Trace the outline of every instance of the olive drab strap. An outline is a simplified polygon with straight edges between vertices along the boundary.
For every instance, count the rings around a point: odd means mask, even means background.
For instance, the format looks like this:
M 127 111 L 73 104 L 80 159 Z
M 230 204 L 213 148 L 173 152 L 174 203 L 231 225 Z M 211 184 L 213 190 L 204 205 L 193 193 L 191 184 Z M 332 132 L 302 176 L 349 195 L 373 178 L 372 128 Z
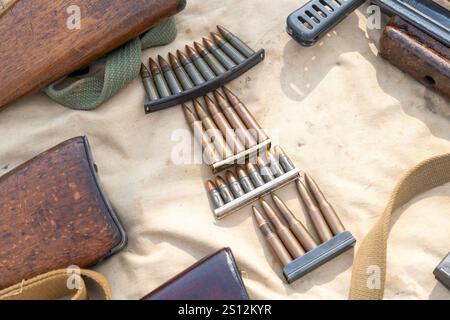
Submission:
M 0 0 L 0 17 L 1 17 L 3 13 L 4 13 L 9 9 L 13 7 L 13 5 L 19 0 Z
M 450 182 L 450 154 L 445 154 L 428 159 L 421 163 L 405 174 L 395 188 L 384 212 L 376 224 L 375 224 L 361 244 L 359 249 L 355 257 L 349 298 L 356 300 L 383 299 L 386 279 L 386 265 L 387 243 L 390 227 L 391 217 L 394 211 L 413 199 L 417 195 L 444 184 Z M 373 282 L 372 278 L 374 271 L 382 277 L 377 281 Z
M 98 298 L 105 300 L 111 300 L 111 290 L 107 279 L 102 275 L 93 271 L 81 269 L 78 274 L 70 272 L 70 269 L 61 269 L 44 274 L 31 279 L 22 281 L 22 282 L 0 291 L 0 300 L 53 300 L 67 298 L 73 300 L 85 300 L 89 299 L 87 287 L 84 279 L 89 279 L 95 283 L 101 290 L 102 296 Z
M 140 38 L 135 39 L 126 44 L 107 55 L 105 67 L 102 71 L 81 79 L 71 78 L 71 84 L 63 88 L 59 88 L 63 82 L 68 79 L 67 77 L 57 81 L 45 89 L 45 93 L 51 98 L 57 102 L 69 108 L 79 110 L 90 110 L 95 108 L 108 99 L 130 82 L 138 76 L 141 66 L 141 57 L 142 49 L 164 45 L 173 41 L 176 37 L 177 31 L 174 17 L 172 17 L 153 28 Z

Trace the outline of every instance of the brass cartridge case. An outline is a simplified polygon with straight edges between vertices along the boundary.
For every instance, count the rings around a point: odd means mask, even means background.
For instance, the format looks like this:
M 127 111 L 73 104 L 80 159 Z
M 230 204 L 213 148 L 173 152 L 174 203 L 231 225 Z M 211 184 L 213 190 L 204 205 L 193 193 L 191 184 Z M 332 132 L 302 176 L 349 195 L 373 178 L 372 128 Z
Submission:
M 158 65 L 154 60 L 150 58 L 149 61 L 151 72 L 156 85 L 158 91 L 161 98 L 163 98 L 171 96 L 171 92 Z
M 293 258 L 297 258 L 306 253 L 298 241 L 290 230 L 284 225 L 275 212 L 271 206 L 262 198 L 260 201 L 265 212 L 270 221 L 275 228 L 276 232 L 290 253 Z
M 255 53 L 248 45 L 235 35 L 222 26 L 217 26 L 218 29 L 221 35 L 233 46 L 245 56 L 247 57 L 247 58 L 251 56 Z
M 221 36 L 216 33 L 211 33 L 213 39 L 217 46 L 231 58 L 235 63 L 239 64 L 245 61 L 247 59 L 240 52 L 229 43 L 222 38 Z
M 194 88 L 194 84 L 185 70 L 181 65 L 175 56 L 171 53 L 169 53 L 169 61 L 179 81 L 184 89 L 184 90 L 188 90 Z
M 187 45 L 186 46 L 186 53 L 187 51 L 189 57 L 194 64 L 206 80 L 211 80 L 215 78 L 215 74 L 202 57 L 191 47 Z
M 150 101 L 154 101 L 160 99 L 157 89 L 153 80 L 151 76 L 150 72 L 144 64 L 141 64 L 141 70 L 140 72 L 143 84 L 148 97 Z
M 206 47 L 220 62 L 227 70 L 229 70 L 236 66 L 236 63 L 223 52 L 214 42 L 209 39 L 203 37 L 203 41 Z
M 163 57 L 159 55 L 158 57 L 158 61 L 164 76 L 166 80 L 172 94 L 178 94 L 184 91 L 174 72 L 169 64 Z
M 189 58 L 188 58 L 186 54 L 179 50 L 177 50 L 177 54 L 180 61 L 182 65 L 188 74 L 189 76 L 196 86 L 203 84 L 205 80 L 202 75 L 196 67 Z
M 206 62 L 214 72 L 216 75 L 220 75 L 226 72 L 226 70 L 222 65 L 215 57 L 215 56 L 203 47 L 204 46 L 197 42 L 194 42 L 194 46 L 197 51 L 200 55 Z
M 210 179 L 207 183 L 207 187 L 208 193 L 210 197 L 213 204 L 214 208 L 219 208 L 225 205 L 220 193 L 215 184 Z

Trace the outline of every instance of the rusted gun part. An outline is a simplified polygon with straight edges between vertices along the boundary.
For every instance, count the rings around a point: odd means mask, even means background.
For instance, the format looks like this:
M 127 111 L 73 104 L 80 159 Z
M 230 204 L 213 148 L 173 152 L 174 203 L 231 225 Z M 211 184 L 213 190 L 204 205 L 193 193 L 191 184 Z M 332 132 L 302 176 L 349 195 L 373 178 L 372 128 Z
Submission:
M 426 86 L 435 90 L 450 99 L 450 48 L 430 36 L 397 16 L 394 16 L 385 28 L 380 43 L 380 51 L 382 56 L 400 69 L 409 74 Z

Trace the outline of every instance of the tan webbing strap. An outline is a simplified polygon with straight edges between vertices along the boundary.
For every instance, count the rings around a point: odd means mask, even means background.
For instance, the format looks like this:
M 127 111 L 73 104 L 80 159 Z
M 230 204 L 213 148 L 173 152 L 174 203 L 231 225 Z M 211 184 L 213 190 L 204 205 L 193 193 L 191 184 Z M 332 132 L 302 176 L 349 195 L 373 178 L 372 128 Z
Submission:
M 19 0 L 0 0 L 0 18 L 4 12 L 5 13 L 8 9 L 12 8 L 12 6 Z
M 387 243 L 390 227 L 390 220 L 393 212 L 419 194 L 446 183 L 450 181 L 450 154 L 445 154 L 431 158 L 421 163 L 409 171 L 400 181 L 395 188 L 384 212 L 378 221 L 362 242 L 355 258 L 352 277 L 350 293 L 349 298 L 355 300 L 382 299 L 384 295 L 386 276 L 386 265 Z M 373 276 L 377 276 L 377 272 L 381 277 L 379 282 L 373 282 Z
M 102 291 L 102 299 L 111 300 L 111 291 L 110 286 L 106 278 L 99 273 L 88 270 L 80 270 L 81 276 L 76 283 L 71 279 L 72 275 L 68 273 L 67 269 L 61 269 L 41 275 L 29 280 L 23 281 L 13 286 L 0 291 L 0 300 L 53 300 L 67 298 L 74 300 L 84 300 L 88 299 L 86 284 L 82 277 L 88 278 L 93 281 Z M 72 285 L 76 289 L 69 289 Z

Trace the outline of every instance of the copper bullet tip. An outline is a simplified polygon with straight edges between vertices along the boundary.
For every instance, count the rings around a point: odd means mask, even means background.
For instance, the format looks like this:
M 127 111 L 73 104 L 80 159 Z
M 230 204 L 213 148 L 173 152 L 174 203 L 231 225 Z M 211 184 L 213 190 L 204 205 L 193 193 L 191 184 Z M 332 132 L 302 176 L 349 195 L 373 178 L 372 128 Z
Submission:
M 231 103 L 232 105 L 236 105 L 242 102 L 240 100 L 231 90 L 224 86 L 222 89 L 228 99 Z
M 177 59 L 175 55 L 171 53 L 169 53 L 169 61 L 172 66 L 178 64 L 178 63 Z
M 141 63 L 141 69 L 140 71 L 141 77 L 150 77 L 150 73 L 148 69 L 145 65 L 146 64 Z
M 214 96 L 217 101 L 221 100 L 225 100 L 225 97 L 219 92 L 221 91 L 215 90 L 214 92 Z
M 220 112 L 219 108 L 218 107 L 214 101 L 207 95 L 204 97 L 207 105 L 207 107 L 211 115 L 215 115 L 215 114 Z
M 240 166 L 237 166 L 236 169 L 237 175 L 240 176 L 246 176 L 247 174 L 245 170 Z
M 205 47 L 201 44 L 197 42 L 194 42 L 194 46 L 198 53 L 200 53 L 204 51 L 206 51 Z
M 177 50 L 177 54 L 179 59 L 182 60 L 188 60 L 188 56 L 183 52 L 181 50 Z
M 204 119 L 204 118 L 208 117 L 208 115 L 205 109 L 198 99 L 194 99 L 193 102 L 194 107 L 197 114 L 200 118 L 200 119 Z
M 216 184 L 218 187 L 225 186 L 226 186 L 226 182 L 225 181 L 222 177 L 218 176 L 217 176 L 215 180 Z
M 217 28 L 221 34 L 222 35 L 225 37 L 227 37 L 230 33 L 231 35 L 230 31 L 228 31 L 225 27 L 218 25 L 217 24 Z
M 279 146 L 276 146 L 274 149 L 277 157 L 279 157 L 283 155 L 287 155 L 286 154 L 283 149 Z
M 160 70 L 158 64 L 151 58 L 149 58 L 150 70 L 151 68 L 152 73 L 157 72 L 161 71 Z
M 196 114 L 188 105 L 183 103 L 182 106 L 184 114 L 188 123 L 190 123 L 194 122 L 198 120 L 198 118 Z
M 260 156 L 258 156 L 257 159 L 257 163 L 259 167 L 263 167 L 268 165 L 267 161 Z
M 214 46 L 214 42 L 209 39 L 205 37 L 201 40 L 203 40 L 203 42 L 208 49 L 212 49 L 210 48 Z
M 217 188 L 213 181 L 209 180 L 208 180 L 206 185 L 207 187 L 207 191 L 210 192 L 213 190 L 217 189 Z
M 223 41 L 223 39 L 219 34 L 212 32 L 211 33 L 212 37 L 215 43 L 219 43 L 219 42 Z
M 228 182 L 229 183 L 237 181 L 237 180 L 235 176 L 232 171 L 228 170 L 226 173 L 226 177 Z
M 264 224 L 268 223 L 268 222 L 264 217 L 262 213 L 254 206 L 252 207 L 253 213 L 253 214 L 256 220 L 258 225 L 260 226 Z
M 158 60 L 159 64 L 162 68 L 169 67 L 170 67 L 167 61 L 160 55 L 158 55 Z
M 255 166 L 250 162 L 248 162 L 247 161 L 246 166 L 247 171 L 251 171 L 256 170 Z
M 197 53 L 191 46 L 187 45 L 186 46 L 186 51 L 188 55 L 188 56 L 192 58 L 192 57 L 197 55 Z

